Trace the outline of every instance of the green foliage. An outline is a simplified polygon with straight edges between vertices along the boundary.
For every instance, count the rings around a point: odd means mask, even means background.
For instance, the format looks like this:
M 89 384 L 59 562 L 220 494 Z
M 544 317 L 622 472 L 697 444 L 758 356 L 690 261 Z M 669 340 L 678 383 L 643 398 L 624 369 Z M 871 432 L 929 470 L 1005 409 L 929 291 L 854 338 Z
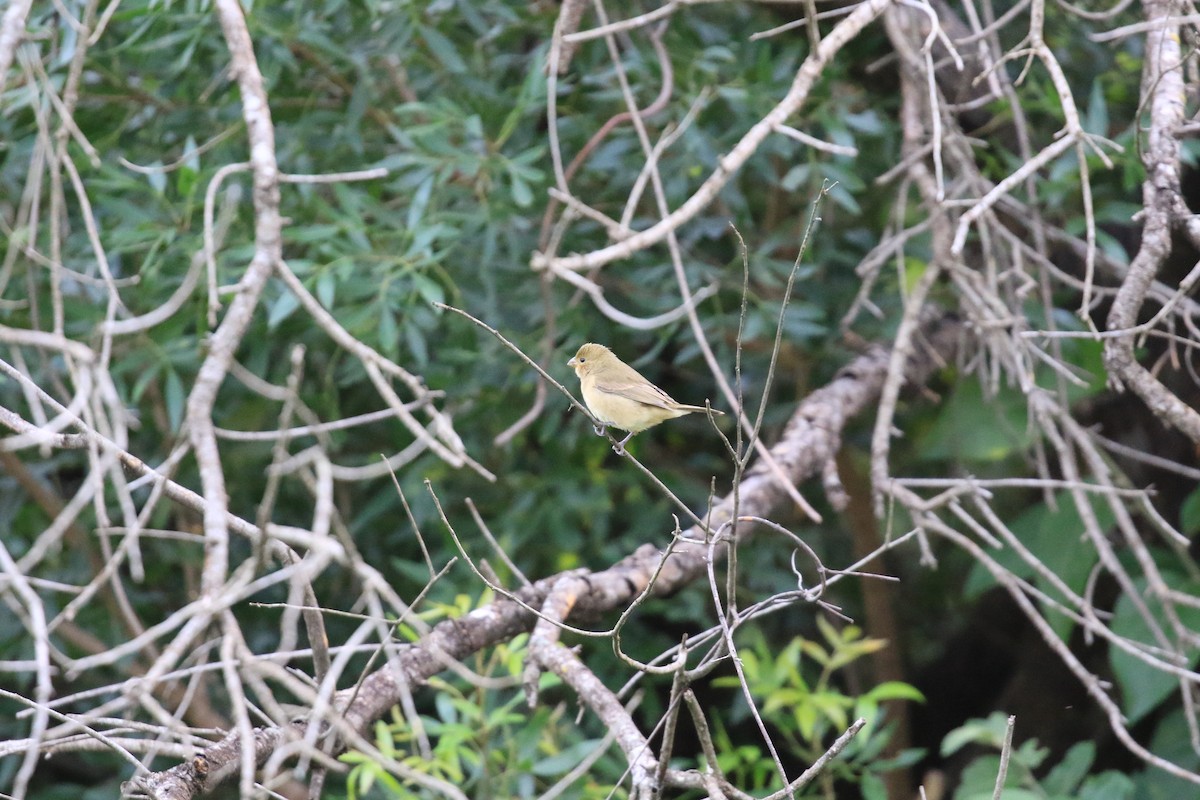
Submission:
M 1026 399 L 1020 392 L 1010 389 L 1003 389 L 989 402 L 984 402 L 982 387 L 978 381 L 969 380 L 958 383 L 938 414 L 933 424 L 925 433 L 919 450 L 926 459 L 952 459 L 973 462 L 991 462 L 1002 461 L 1022 452 L 1031 444 L 1033 434 L 1028 425 Z
M 1034 443 L 1045 436 L 1036 419 L 1031 418 L 1028 392 L 1021 387 L 1002 384 L 994 387 L 985 387 L 981 381 L 972 377 L 956 382 L 948 398 L 941 405 L 931 423 L 923 426 L 916 450 L 921 460 L 949 461 L 962 464 L 982 475 L 997 473 L 1012 474 L 1011 466 L 1022 459 Z M 1062 361 L 1070 366 L 1072 380 L 1068 380 L 1047 366 L 1041 364 L 1034 370 L 1033 381 L 1040 390 L 1051 391 L 1062 385 L 1068 402 L 1080 402 L 1104 391 L 1104 373 L 1101 342 L 1082 339 L 1064 339 L 1059 346 Z M 1057 329 L 1069 331 L 1082 331 L 1083 325 L 1079 319 L 1067 314 L 1057 314 L 1052 321 Z M 1030 308 L 1030 317 L 1036 320 L 1044 316 L 1040 311 Z
M 1057 764 L 1048 763 L 1049 750 L 1039 746 L 1036 739 L 1029 739 L 1011 749 L 1001 800 L 1129 800 L 1136 796 L 1134 781 L 1122 773 L 1112 770 L 1090 775 L 1096 753 L 1096 745 L 1091 742 L 1081 742 L 1071 747 Z M 969 745 L 988 750 L 1001 751 L 1008 721 L 1005 715 L 997 712 L 984 719 L 971 720 L 947 735 L 942 742 L 941 755 L 949 756 Z M 988 800 L 994 797 L 994 790 L 1001 766 L 1001 755 L 986 754 L 975 757 L 963 771 L 961 782 L 953 794 L 954 800 Z
M 1147 663 L 1145 659 L 1120 648 L 1114 647 L 1109 650 L 1109 658 L 1116 678 L 1122 690 L 1122 711 L 1131 724 L 1138 722 L 1170 695 L 1178 690 L 1178 681 L 1173 673 Z M 1136 642 L 1151 641 L 1164 630 L 1171 630 L 1173 626 L 1160 605 L 1147 604 L 1142 600 L 1149 592 L 1149 582 L 1142 577 L 1135 581 L 1135 595 L 1122 595 L 1116 606 L 1111 628 L 1115 634 Z M 1200 580 L 1166 567 L 1159 572 L 1164 584 L 1169 590 L 1195 595 L 1200 589 Z M 1179 621 L 1185 628 L 1193 629 L 1200 624 L 1200 609 L 1189 605 L 1181 605 L 1175 609 Z M 1200 654 L 1193 654 L 1189 664 L 1171 665 L 1192 668 L 1200 661 Z
M 357 751 L 347 752 L 340 760 L 352 766 L 346 782 L 347 798 L 396 798 L 400 800 L 445 796 L 420 776 L 454 784 L 470 797 L 521 798 L 538 797 L 601 746 L 607 746 L 599 739 L 588 738 L 572 721 L 567 709 L 543 704 L 530 712 L 519 688 L 528 639 L 523 635 L 498 647 L 476 665 L 489 680 L 507 679 L 513 688 L 503 692 L 486 686 L 469 687 L 456 681 L 434 678 L 428 683 L 435 700 L 433 712 L 420 714 L 420 732 L 395 708 L 389 721 L 376 722 L 374 745 L 384 757 L 398 762 L 417 777 L 407 780 L 397 777 L 373 755 Z M 622 774 L 614 759 L 603 755 L 594 769 L 576 778 L 560 796 L 581 799 L 610 797 Z M 538 691 L 551 694 L 562 683 L 551 674 L 543 673 Z M 430 753 L 422 755 L 419 737 L 427 737 Z M 605 773 L 615 770 L 605 783 Z
M 860 659 L 888 645 L 884 640 L 865 638 L 858 626 L 848 625 L 839 630 L 819 615 L 816 620 L 824 643 L 796 637 L 778 652 L 760 637 L 738 651 L 744 675 L 762 718 L 786 746 L 786 752 L 802 763 L 810 764 L 822 755 L 833 740 L 857 719 L 867 720 L 863 728 L 805 796 L 819 796 L 835 779 L 861 785 L 865 791 L 879 784 L 880 774 L 913 763 L 920 755 L 918 751 L 906 751 L 888 759 L 881 756 L 892 735 L 881 706 L 886 701 L 924 701 L 917 689 L 901 682 L 884 682 L 857 696 L 847 694 L 838 685 L 841 673 Z M 767 755 L 754 746 L 735 747 L 722 728 L 717 727 L 721 768 L 736 785 L 762 790 L 779 787 L 779 776 Z M 740 688 L 738 676 L 715 678 L 714 687 Z
M 1151 753 L 1193 771 L 1200 768 L 1200 756 L 1195 752 L 1190 737 L 1191 724 L 1183 708 L 1175 708 L 1165 715 L 1155 728 L 1153 736 L 1147 746 Z M 1195 795 L 1195 785 L 1182 777 L 1167 773 L 1152 766 L 1148 767 L 1133 774 L 1135 789 L 1133 796 L 1140 800 L 1171 800 Z

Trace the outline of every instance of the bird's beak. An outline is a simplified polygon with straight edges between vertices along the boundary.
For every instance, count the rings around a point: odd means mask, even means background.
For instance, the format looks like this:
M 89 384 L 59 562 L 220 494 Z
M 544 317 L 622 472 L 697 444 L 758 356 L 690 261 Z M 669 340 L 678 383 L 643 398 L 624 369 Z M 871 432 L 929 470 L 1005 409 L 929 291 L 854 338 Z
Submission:
M 567 366 L 572 367 L 572 368 L 577 366 L 577 364 L 576 360 L 573 356 L 567 363 Z

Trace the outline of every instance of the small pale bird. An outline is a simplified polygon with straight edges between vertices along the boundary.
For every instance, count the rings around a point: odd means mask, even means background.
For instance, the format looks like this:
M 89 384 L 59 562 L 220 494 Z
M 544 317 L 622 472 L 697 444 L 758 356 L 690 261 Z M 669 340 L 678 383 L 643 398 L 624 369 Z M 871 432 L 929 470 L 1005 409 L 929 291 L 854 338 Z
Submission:
M 620 452 L 632 436 L 664 421 L 695 412 L 706 412 L 706 407 L 681 404 L 617 357 L 607 346 L 587 342 L 581 346 L 573 358 L 567 362 L 580 379 L 583 398 L 589 410 L 604 426 L 611 426 L 628 432 L 627 436 L 619 442 L 615 449 Z M 713 414 L 724 414 L 713 408 Z

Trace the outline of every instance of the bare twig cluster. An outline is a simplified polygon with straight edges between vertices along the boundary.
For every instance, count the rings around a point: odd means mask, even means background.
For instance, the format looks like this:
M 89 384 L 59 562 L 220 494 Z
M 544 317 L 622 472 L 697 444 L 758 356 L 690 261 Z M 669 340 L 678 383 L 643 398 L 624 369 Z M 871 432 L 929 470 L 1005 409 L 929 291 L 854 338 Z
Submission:
M 1172 229 L 1191 236 L 1192 217 L 1180 201 L 1178 144 L 1185 59 L 1178 48 L 1181 20 L 1172 20 L 1166 4 L 1144 3 L 1148 21 L 1142 102 L 1149 108 L 1141 247 L 1127 270 L 1098 253 L 1088 156 L 1109 167 L 1118 145 L 1082 128 L 1080 113 L 1060 65 L 1043 38 L 1045 6 L 1034 2 L 1021 43 L 1005 51 L 999 47 L 999 34 L 1016 19 L 971 19 L 961 42 L 974 56 L 973 84 L 990 83 L 981 100 L 1008 99 L 1025 164 L 998 182 L 985 179 L 977 166 L 977 144 L 958 130 L 935 61 L 955 55 L 938 17 L 897 8 L 887 18 L 888 33 L 900 57 L 905 106 L 905 139 L 909 163 L 894 176 L 928 208 L 933 260 L 909 298 L 894 354 L 900 360 L 935 281 L 949 281 L 979 345 L 971 362 L 988 392 L 1015 385 L 1026 398 L 1037 477 L 1016 483 L 980 481 L 972 478 L 908 479 L 891 475 L 888 462 L 897 386 L 886 386 L 875 429 L 872 472 L 879 503 L 903 506 L 920 532 L 936 534 L 971 553 L 1004 586 L 1064 665 L 1081 681 L 1124 745 L 1150 763 L 1187 780 L 1200 782 L 1196 772 L 1153 753 L 1129 733 L 1114 688 L 1066 646 L 1052 625 L 1064 616 L 1092 636 L 1175 677 L 1194 740 L 1200 743 L 1193 699 L 1197 674 L 1187 667 L 1197 636 L 1179 617 L 1196 599 L 1172 586 L 1148 551 L 1151 543 L 1183 552 L 1188 540 L 1154 509 L 1151 492 L 1130 488 L 1106 451 L 1108 441 L 1080 421 L 1070 399 L 1070 387 L 1084 385 L 1088 379 L 1064 357 L 1061 345 L 1067 337 L 1101 340 L 1111 380 L 1135 391 L 1162 420 L 1196 441 L 1195 413 L 1133 356 L 1136 341 L 1162 336 L 1172 357 L 1192 371 L 1197 334 L 1191 275 L 1174 287 L 1158 283 Z M 1039 489 L 1076 512 L 1082 528 L 1063 532 L 1063 546 L 1096 563 L 1086 587 L 1070 586 L 1043 559 L 1020 544 L 999 509 L 997 494 L 1015 487 Z M 1058 229 L 1044 219 L 1035 177 L 1053 161 L 1069 154 L 1075 160 L 1085 224 L 1082 238 Z M 1064 127 L 1051 142 L 1035 142 L 1022 117 L 1020 80 L 1032 69 L 1042 70 L 1056 93 Z M 1101 579 L 1115 581 L 1151 634 L 1143 641 L 1118 634 L 1092 593 Z M 1054 298 L 1066 289 L 1079 295 L 1081 328 L 1061 329 Z M 1035 578 L 1023 577 L 1000 565 L 994 552 L 1012 548 Z M 1053 242 L 1070 242 L 1080 257 L 1080 268 L 1054 260 Z M 1111 303 L 1106 330 L 1098 330 L 1091 315 L 1100 302 Z M 1013 60 L 1025 60 L 1019 80 L 1010 81 L 1001 66 Z M 1150 298 L 1156 307 L 1149 322 L 1136 324 Z M 1160 464 L 1185 475 L 1194 472 L 1187 464 Z M 882 246 L 901 254 L 903 238 Z M 933 45 L 942 40 L 949 56 Z
M 1196 443 L 1200 441 L 1196 397 L 1197 304 L 1191 296 L 1200 266 L 1172 285 L 1159 279 L 1180 238 L 1199 248 L 1194 217 L 1182 200 L 1180 138 L 1187 133 L 1185 85 L 1195 60 L 1181 45 L 1195 19 L 1179 16 L 1171 3 L 1144 2 L 1145 22 L 1092 35 L 1096 41 L 1145 36 L 1141 107 L 1148 112 L 1140 149 L 1145 172 L 1140 248 L 1127 268 L 1099 249 L 1091 177 L 1094 162 L 1110 170 L 1122 146 L 1086 129 L 1066 73 L 1045 38 L 1046 3 L 1035 0 L 998 17 L 990 4 L 966 3 L 963 18 L 941 4 L 868 2 L 859 3 L 814 44 L 789 93 L 722 158 L 691 196 L 671 209 L 656 195 L 661 220 L 639 231 L 605 216 L 570 193 L 571 170 L 558 169 L 557 197 L 569 210 L 532 265 L 585 290 L 594 300 L 602 291 L 590 276 L 648 248 L 665 246 L 680 278 L 681 297 L 702 351 L 708 352 L 692 311 L 675 238 L 773 133 L 791 134 L 784 121 L 802 111 L 815 80 L 843 46 L 880 17 L 895 51 L 902 92 L 903 161 L 876 182 L 895 187 L 897 225 L 859 265 L 863 289 L 842 323 L 848 330 L 861 312 L 877 310 L 871 298 L 883 269 L 893 260 L 902 275 L 906 254 L 927 248 L 933 257 L 906 297 L 874 428 L 871 468 L 878 516 L 909 519 L 926 561 L 936 558 L 927 535 L 936 534 L 968 552 L 991 571 L 1109 719 L 1116 737 L 1149 763 L 1196 783 L 1198 774 L 1153 753 L 1130 735 L 1115 690 L 1062 642 L 1052 623 L 1064 616 L 1092 636 L 1176 678 L 1193 742 L 1200 750 L 1200 725 L 1193 705 L 1198 674 L 1188 667 L 1198 636 L 1180 617 L 1198 600 L 1168 579 L 1148 551 L 1151 541 L 1183 554 L 1189 540 L 1155 509 L 1151 491 L 1128 487 L 1112 453 L 1195 478 L 1195 467 L 1118 445 L 1080 420 L 1069 393 L 1089 380 L 1062 352 L 1065 339 L 1101 341 L 1111 383 L 1134 392 L 1152 413 Z M 894 476 L 890 464 L 897 401 L 936 287 L 948 284 L 977 346 L 962 366 L 978 375 L 987 396 L 1013 385 L 1026 397 L 1035 476 L 992 481 L 963 477 Z M 995 501 L 1003 491 L 1033 489 L 1074 508 L 1083 527 L 1064 533 L 1063 547 L 1077 549 L 1096 566 L 1085 590 L 1067 585 L 1041 557 L 1022 546 Z M 1004 102 L 1023 162 L 999 181 L 979 169 L 984 142 L 962 132 L 961 114 Z M 1083 235 L 1060 229 L 1045 219 L 1037 178 L 1063 158 L 1071 158 L 1078 173 Z M 1038 142 L 1025 113 L 1024 83 L 1034 69 L 1052 88 L 1063 126 L 1052 139 Z M 1109 613 L 1095 606 L 1094 589 L 1101 578 L 1114 580 L 1151 636 L 1141 641 L 1114 633 Z M 558 256 L 556 247 L 574 218 L 602 222 L 614 242 L 591 252 Z M 684 10 L 681 3 L 648 14 L 601 26 L 563 37 L 573 44 L 603 35 L 614 49 L 617 34 L 647 27 Z M 627 117 L 638 132 L 650 184 L 673 130 L 652 144 L 626 91 Z M 1065 292 L 1078 296 L 1078 325 L 1063 326 L 1056 301 Z M 1014 575 L 991 551 L 1013 549 L 1037 579 Z M 1098 14 L 1061 4 L 1067 15 L 1101 24 L 1120 15 L 1128 3 Z M 1164 342 L 1163 355 L 1152 367 L 1141 364 L 1135 349 L 1146 340 Z M 903 210 L 914 200 L 923 212 L 910 224 Z M 1103 331 L 1092 317 L 1099 305 L 1109 308 Z M 629 198 L 632 209 L 644 182 L 639 180 Z M 1005 67 L 1023 64 L 1015 79 Z M 596 309 L 611 315 L 609 299 Z M 812 16 L 799 23 L 816 29 Z

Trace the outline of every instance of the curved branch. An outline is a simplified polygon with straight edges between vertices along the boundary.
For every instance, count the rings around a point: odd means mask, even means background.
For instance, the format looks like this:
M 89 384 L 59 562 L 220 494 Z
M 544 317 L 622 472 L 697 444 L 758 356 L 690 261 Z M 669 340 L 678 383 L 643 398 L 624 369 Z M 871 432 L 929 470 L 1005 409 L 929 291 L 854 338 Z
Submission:
M 721 189 L 769 136 L 804 104 L 816 82 L 835 55 L 891 4 L 893 0 L 866 0 L 830 32 L 801 66 L 791 87 L 782 100 L 760 121 L 749 130 L 727 155 L 720 158 L 717 167 L 693 195 L 676 210 L 652 226 L 610 246 L 589 253 L 549 259 L 544 253 L 536 253 L 530 263 L 535 270 L 553 266 L 561 269 L 588 270 L 624 258 L 661 241 L 709 205 Z

